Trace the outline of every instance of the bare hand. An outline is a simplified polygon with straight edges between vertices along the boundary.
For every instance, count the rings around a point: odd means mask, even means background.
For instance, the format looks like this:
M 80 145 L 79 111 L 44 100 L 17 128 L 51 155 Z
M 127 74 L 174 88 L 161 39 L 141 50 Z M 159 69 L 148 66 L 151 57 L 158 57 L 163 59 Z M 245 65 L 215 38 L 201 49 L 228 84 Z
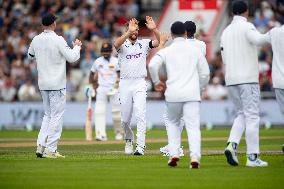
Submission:
M 166 88 L 166 87 L 165 83 L 160 81 L 159 83 L 154 86 L 155 91 L 160 92 L 164 92 Z
M 134 18 L 133 18 L 129 21 L 128 32 L 130 34 L 131 34 L 137 31 L 138 29 L 138 21 Z
M 160 43 L 164 44 L 170 39 L 170 35 L 169 34 L 165 32 L 161 32 L 160 35 Z
M 148 29 L 152 31 L 152 30 L 156 29 L 156 25 L 152 17 L 148 16 L 146 16 L 146 25 Z
M 73 42 L 73 46 L 77 45 L 78 46 L 82 46 L 82 42 L 78 39 L 77 39 Z

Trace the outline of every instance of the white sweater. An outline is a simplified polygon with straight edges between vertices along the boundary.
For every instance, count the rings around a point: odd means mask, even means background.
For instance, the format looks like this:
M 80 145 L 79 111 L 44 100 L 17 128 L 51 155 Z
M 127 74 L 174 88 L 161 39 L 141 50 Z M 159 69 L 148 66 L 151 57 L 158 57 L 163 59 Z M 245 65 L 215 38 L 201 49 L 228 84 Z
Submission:
M 38 35 L 34 37 L 29 48 L 28 53 L 28 58 L 35 58 L 37 64 L 38 76 L 38 85 L 40 90 L 58 90 L 66 88 L 66 61 L 72 63 L 77 61 L 80 57 L 80 52 L 81 46 L 76 46 L 72 49 L 69 47 L 63 37 L 59 36 L 54 32 L 49 30 L 45 30 L 45 31 Z
M 259 81 L 258 58 L 256 45 L 260 45 L 265 43 L 265 36 L 259 33 L 256 29 L 254 25 L 248 22 L 246 18 L 241 16 L 234 16 L 233 20 L 229 26 L 223 31 L 221 38 L 221 51 L 223 62 L 225 65 L 225 80 L 227 86 L 232 85 L 242 84 L 249 83 L 258 83 Z
M 266 35 L 267 41 L 271 43 L 273 52 L 272 72 L 273 87 L 275 88 L 284 89 L 284 24 L 283 26 L 275 28 L 274 28 L 269 32 Z
M 209 67 L 205 57 L 201 51 L 201 50 L 191 45 L 183 38 L 178 37 L 174 39 L 171 45 L 161 50 L 154 56 L 150 62 L 149 67 L 149 71 L 152 79 L 155 84 L 160 82 L 158 73 L 163 64 L 165 65 L 167 74 L 167 79 L 166 83 L 167 87 L 165 94 L 166 100 L 168 102 L 176 102 L 197 101 L 201 101 L 200 93 L 200 89 L 203 89 L 207 84 L 209 80 Z

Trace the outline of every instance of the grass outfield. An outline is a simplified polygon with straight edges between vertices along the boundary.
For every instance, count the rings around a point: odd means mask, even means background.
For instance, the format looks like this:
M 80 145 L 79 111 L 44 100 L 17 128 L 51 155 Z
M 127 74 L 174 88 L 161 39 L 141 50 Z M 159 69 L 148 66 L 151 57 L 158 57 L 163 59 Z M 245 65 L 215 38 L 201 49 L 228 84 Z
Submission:
M 279 129 L 260 130 L 261 140 L 262 159 L 269 162 L 269 167 L 263 168 L 248 168 L 244 166 L 246 157 L 243 153 L 239 155 L 240 166 L 236 167 L 230 167 L 226 162 L 225 158 L 222 154 L 229 133 L 229 129 L 215 129 L 210 131 L 202 130 L 202 149 L 203 155 L 201 163 L 201 169 L 197 170 L 189 170 L 189 162 L 186 138 L 186 134 L 183 132 L 183 145 L 186 152 L 186 156 L 182 158 L 176 168 L 171 168 L 167 166 L 167 158 L 159 155 L 159 148 L 167 143 L 165 130 L 155 129 L 148 131 L 147 136 L 147 144 L 146 155 L 141 157 L 123 155 L 124 144 L 113 140 L 113 132 L 108 130 L 109 142 L 84 142 L 84 134 L 83 130 L 64 130 L 59 148 L 60 152 L 67 156 L 65 159 L 40 159 L 35 157 L 35 140 L 37 135 L 37 131 L 32 132 L 18 131 L 0 131 L 0 188 L 58 188 L 62 189 L 69 188 L 121 188 L 125 189 L 130 188 L 164 188 L 231 188 L 270 188 L 274 189 L 283 187 L 284 173 L 284 157 L 281 151 L 282 144 L 284 144 L 284 129 Z M 245 152 L 245 143 L 243 139 L 239 148 L 240 152 Z

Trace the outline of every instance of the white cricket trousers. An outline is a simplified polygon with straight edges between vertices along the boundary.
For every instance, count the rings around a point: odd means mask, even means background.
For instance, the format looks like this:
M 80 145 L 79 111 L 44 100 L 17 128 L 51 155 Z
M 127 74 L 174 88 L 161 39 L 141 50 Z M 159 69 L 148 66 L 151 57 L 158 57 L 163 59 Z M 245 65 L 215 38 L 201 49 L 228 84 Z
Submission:
M 179 156 L 179 150 L 181 143 L 181 128 L 184 124 L 181 124 L 181 118 L 183 118 L 187 133 L 188 137 L 189 150 L 191 158 L 195 157 L 196 158 L 201 159 L 201 143 L 200 120 L 200 102 L 196 101 L 194 102 L 166 102 L 166 114 L 168 119 L 167 122 L 167 130 L 168 138 L 169 152 L 171 156 Z
M 106 137 L 106 107 L 109 99 L 109 101 L 112 107 L 112 111 L 113 125 L 115 134 L 123 134 L 123 132 L 121 126 L 120 106 L 119 103 L 119 94 L 117 93 L 111 96 L 107 95 L 107 93 L 112 89 L 109 87 L 105 87 L 99 86 L 97 90 L 96 98 L 95 111 L 95 126 L 96 136 L 99 137 Z
M 232 126 L 228 142 L 234 142 L 239 144 L 243 133 L 245 130 L 245 136 L 247 147 L 247 154 L 260 154 L 259 147 L 259 125 L 260 121 L 259 112 L 260 94 L 259 85 L 256 83 L 252 83 L 250 84 L 243 84 L 231 86 L 228 86 L 228 91 L 231 98 L 236 109 L 237 114 Z
M 136 136 L 137 138 L 136 143 L 138 146 L 145 147 L 146 124 L 146 92 L 147 88 L 145 79 L 143 78 L 135 78 L 131 79 L 121 79 L 120 82 L 120 93 L 121 115 L 121 119 L 122 127 L 124 130 L 125 135 L 125 139 L 129 139 L 133 141 L 134 137 L 133 132 L 130 125 L 131 120 L 133 111 L 134 111 L 134 115 L 136 120 L 137 126 L 137 132 Z
M 277 101 L 279 105 L 281 111 L 284 117 L 284 89 L 275 88 L 275 92 Z
M 54 153 L 57 149 L 57 145 L 60 138 L 61 137 L 63 121 L 63 115 L 65 110 L 66 98 L 66 89 L 63 89 L 59 90 L 53 90 L 55 91 L 47 90 L 40 90 L 43 101 L 44 111 L 44 115 L 41 127 L 38 135 L 37 144 L 47 148 Z

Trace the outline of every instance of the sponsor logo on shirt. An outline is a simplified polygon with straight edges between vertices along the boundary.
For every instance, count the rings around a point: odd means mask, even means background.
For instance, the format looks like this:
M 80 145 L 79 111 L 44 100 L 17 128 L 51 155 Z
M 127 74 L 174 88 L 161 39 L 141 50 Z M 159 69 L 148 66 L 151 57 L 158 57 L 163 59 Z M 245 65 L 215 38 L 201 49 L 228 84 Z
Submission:
M 109 69 L 114 69 L 115 67 L 115 65 L 114 64 L 110 64 L 108 65 Z
M 126 59 L 137 59 L 141 57 L 142 53 L 138 53 L 136 54 L 132 54 L 126 55 Z

